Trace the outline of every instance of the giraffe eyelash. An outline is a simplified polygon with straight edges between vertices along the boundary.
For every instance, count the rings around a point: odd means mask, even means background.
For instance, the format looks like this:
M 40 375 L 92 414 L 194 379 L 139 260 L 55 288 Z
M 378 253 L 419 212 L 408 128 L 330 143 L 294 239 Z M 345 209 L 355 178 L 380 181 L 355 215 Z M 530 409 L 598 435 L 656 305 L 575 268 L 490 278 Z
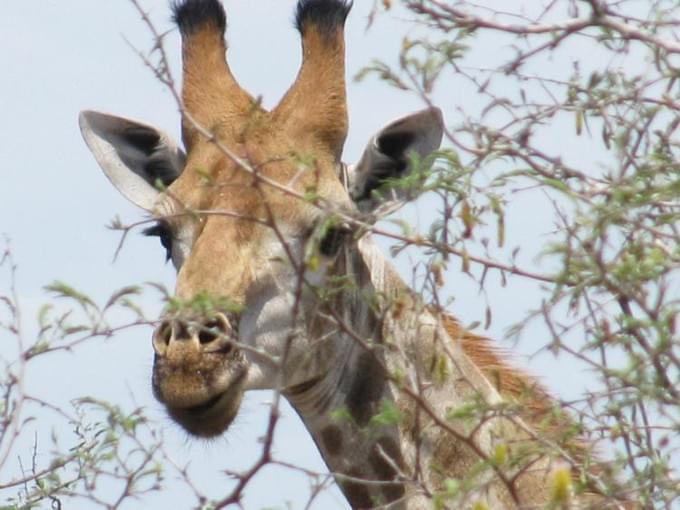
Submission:
M 166 262 L 171 260 L 173 236 L 169 225 L 163 222 L 159 222 L 153 226 L 143 230 L 142 234 L 149 237 L 159 237 L 161 244 L 166 251 Z

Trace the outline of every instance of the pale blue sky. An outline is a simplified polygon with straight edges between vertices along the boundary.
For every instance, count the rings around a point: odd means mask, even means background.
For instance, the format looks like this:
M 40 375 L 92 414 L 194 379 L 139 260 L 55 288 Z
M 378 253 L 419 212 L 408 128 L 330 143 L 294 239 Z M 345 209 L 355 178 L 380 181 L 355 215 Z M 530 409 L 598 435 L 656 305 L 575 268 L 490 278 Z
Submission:
M 162 263 L 164 254 L 157 240 L 131 235 L 115 263 L 111 259 L 121 236 L 104 228 L 116 214 L 129 223 L 142 217 L 105 179 L 80 137 L 76 118 L 81 109 L 94 109 L 133 117 L 156 125 L 179 138 L 179 116 L 172 99 L 124 40 L 145 51 L 152 39 L 129 1 L 123 0 L 44 0 L 36 2 L 4 2 L 0 27 L 0 105 L 3 184 L 0 188 L 0 234 L 8 234 L 19 269 L 18 277 L 28 333 L 38 304 L 48 299 L 41 286 L 59 278 L 103 302 L 117 288 L 149 280 L 173 287 L 174 269 Z M 61 402 L 86 394 L 130 406 L 131 397 L 155 416 L 180 464 L 191 462 L 198 485 L 214 498 L 227 492 L 227 481 L 219 470 L 247 468 L 255 460 L 260 446 L 257 440 L 265 431 L 267 393 L 251 394 L 229 436 L 207 445 L 191 440 L 167 419 L 150 393 L 151 346 L 149 329 L 139 328 L 107 341 L 96 340 L 73 355 L 58 355 L 29 372 L 28 389 Z M 292 27 L 293 0 L 228 0 L 230 65 L 242 85 L 256 95 L 263 95 L 265 105 L 273 106 L 293 80 L 300 60 L 298 34 Z M 344 156 L 347 162 L 356 160 L 371 134 L 391 119 L 423 107 L 416 97 L 389 89 L 372 78 L 358 85 L 349 79 L 350 133 Z M 347 25 L 348 73 L 350 77 L 376 57 L 393 60 L 410 25 L 395 15 L 381 17 L 371 31 L 365 31 L 367 13 L 373 2 L 358 0 Z M 308 494 L 306 479 L 287 470 L 268 468 L 253 481 L 244 504 L 247 509 L 291 503 L 297 509 Z M 503 289 L 493 277 L 489 287 L 495 320 L 488 334 L 497 337 L 536 300 L 535 287 L 514 279 Z M 278 458 L 318 470 L 324 469 L 312 443 L 291 409 L 287 407 L 274 442 Z M 551 226 L 545 215 L 536 214 L 530 199 L 514 206 L 509 241 L 530 250 Z M 457 262 L 449 268 L 447 292 L 456 296 L 454 311 L 469 323 L 484 318 L 483 302 L 473 282 L 459 273 Z M 450 77 L 437 88 L 435 100 L 444 110 L 449 126 L 459 121 L 456 106 L 481 104 L 470 87 Z M 557 395 L 575 391 L 579 379 L 548 357 L 530 363 L 532 373 L 542 374 Z M 186 508 L 193 501 L 189 492 L 176 489 L 170 480 L 166 495 L 150 497 L 140 508 Z M 161 30 L 170 28 L 167 0 L 142 0 Z M 474 49 L 481 58 L 495 59 L 507 51 L 498 39 Z M 321 497 L 313 509 L 348 508 L 338 492 Z M 410 207 L 408 219 L 425 227 L 430 217 L 427 203 Z M 179 63 L 177 33 L 170 34 L 165 43 L 177 71 Z M 150 316 L 154 316 L 163 304 L 150 292 L 144 302 Z M 543 344 L 544 337 L 521 347 L 530 353 Z M 47 446 L 49 423 L 38 424 Z M 399 267 L 408 276 L 407 257 Z M 6 274 L 0 275 L 0 285 L 7 285 Z M 569 389 L 562 383 L 568 373 Z M 86 506 L 68 505 L 69 510 Z

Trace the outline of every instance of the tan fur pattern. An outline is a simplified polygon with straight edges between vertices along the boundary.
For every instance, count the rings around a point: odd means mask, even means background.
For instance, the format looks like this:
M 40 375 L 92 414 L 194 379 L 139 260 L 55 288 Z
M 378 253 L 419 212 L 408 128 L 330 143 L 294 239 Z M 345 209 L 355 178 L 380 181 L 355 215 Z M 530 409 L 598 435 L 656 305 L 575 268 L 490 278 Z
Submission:
M 446 313 L 440 312 L 439 316 L 443 322 L 447 332 L 454 341 L 460 341 L 464 352 L 470 357 L 474 364 L 480 367 L 485 375 L 500 394 L 508 397 L 514 401 L 522 402 L 521 415 L 529 423 L 535 423 L 547 414 L 555 405 L 554 401 L 536 379 L 510 365 L 503 356 L 501 352 L 489 339 L 481 337 L 463 329 L 458 321 Z
M 370 244 L 360 243 L 359 249 L 366 263 L 365 272 L 356 271 L 361 286 L 371 284 L 374 291 L 384 298 L 388 309 L 382 327 L 382 334 L 388 344 L 398 346 L 400 354 L 385 351 L 387 370 L 422 386 L 409 396 L 401 384 L 391 385 L 396 404 L 402 416 L 399 428 L 402 451 L 410 467 L 420 462 L 423 479 L 437 490 L 442 490 L 447 479 L 473 480 L 479 491 L 468 494 L 462 508 L 472 508 L 476 501 L 486 500 L 492 508 L 550 508 L 555 470 L 571 470 L 574 496 L 558 508 L 583 509 L 589 508 L 636 509 L 635 503 L 603 496 L 595 479 L 600 477 L 609 488 L 617 486 L 609 474 L 600 468 L 592 445 L 582 440 L 572 419 L 534 378 L 511 366 L 501 350 L 489 340 L 466 331 L 457 320 L 438 308 L 422 304 L 420 297 L 407 288 L 394 269 Z M 507 447 L 507 459 L 513 460 L 499 468 L 508 482 L 493 478 L 493 470 L 479 471 L 480 456 L 493 459 L 496 446 Z M 450 410 L 463 409 L 461 418 L 445 418 Z M 412 508 L 429 508 L 431 503 L 414 501 Z M 476 410 L 470 414 L 464 411 L 470 404 Z M 363 336 L 378 337 L 377 333 L 363 332 Z M 434 415 L 444 418 L 444 422 L 435 422 Z M 580 470 L 586 470 L 589 476 L 583 477 Z M 440 366 L 433 365 L 433 361 L 444 363 Z
M 511 403 L 517 403 L 517 415 L 529 425 L 535 433 L 543 439 L 563 449 L 575 463 L 571 467 L 574 478 L 578 478 L 578 471 L 582 469 L 585 462 L 589 462 L 588 470 L 592 475 L 607 476 L 593 451 L 593 445 L 586 442 L 576 433 L 578 429 L 569 414 L 558 408 L 557 402 L 534 377 L 513 367 L 507 360 L 507 356 L 487 338 L 481 337 L 463 329 L 457 320 L 443 311 L 439 311 L 439 315 L 449 336 L 455 341 L 459 341 L 465 353 L 493 384 L 501 395 Z M 583 496 L 584 500 L 594 499 L 592 503 L 598 506 L 602 504 L 601 496 L 592 483 L 587 483 Z M 634 503 L 629 501 L 616 501 L 610 507 L 631 510 L 639 507 Z
M 284 97 L 273 113 L 275 121 L 282 123 L 294 138 L 312 139 L 315 145 L 325 152 L 330 152 L 338 162 L 346 136 L 348 123 L 346 105 L 344 52 L 345 48 L 341 27 L 334 33 L 329 34 L 321 31 L 318 27 L 311 26 L 306 28 L 303 38 L 303 63 L 295 83 Z
M 183 37 L 183 83 L 182 96 L 185 112 L 183 119 L 183 136 L 186 147 L 190 150 L 200 137 L 195 128 L 194 122 L 211 131 L 220 126 L 240 126 L 246 114 L 257 109 L 251 96 L 240 87 L 231 72 L 226 60 L 226 44 L 223 35 L 216 26 L 208 24 L 197 31 Z M 229 138 L 233 139 L 235 135 L 231 134 Z

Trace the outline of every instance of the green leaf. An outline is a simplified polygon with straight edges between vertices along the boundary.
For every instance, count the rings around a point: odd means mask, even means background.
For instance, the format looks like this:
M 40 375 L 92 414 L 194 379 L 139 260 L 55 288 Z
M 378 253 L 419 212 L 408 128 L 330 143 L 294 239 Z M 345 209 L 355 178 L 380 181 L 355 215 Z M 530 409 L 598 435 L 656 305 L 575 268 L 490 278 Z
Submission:
M 88 306 L 97 309 L 96 304 L 89 297 L 63 282 L 59 281 L 56 281 L 44 287 L 44 289 L 57 295 L 57 297 L 73 299 L 86 308 Z
M 382 400 L 379 412 L 372 417 L 370 421 L 371 426 L 385 426 L 396 425 L 402 422 L 403 418 L 403 414 L 402 413 L 394 402 L 389 400 Z

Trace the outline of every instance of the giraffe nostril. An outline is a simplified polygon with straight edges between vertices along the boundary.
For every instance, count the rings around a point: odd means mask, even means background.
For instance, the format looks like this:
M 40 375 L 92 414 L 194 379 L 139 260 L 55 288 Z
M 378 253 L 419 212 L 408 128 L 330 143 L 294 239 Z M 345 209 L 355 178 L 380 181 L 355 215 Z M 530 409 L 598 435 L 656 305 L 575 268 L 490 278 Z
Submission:
M 159 327 L 155 331 L 153 337 L 153 343 L 154 349 L 157 354 L 164 355 L 172 339 L 173 333 L 173 329 L 171 321 L 163 321 Z
M 202 344 L 207 344 L 212 342 L 216 340 L 222 333 L 214 322 L 204 324 L 201 328 L 198 335 L 199 341 Z
M 221 313 L 213 318 L 205 322 L 201 327 L 198 333 L 199 342 L 203 345 L 213 344 L 221 340 L 219 343 L 223 343 L 228 340 L 231 333 L 231 328 L 226 318 Z M 225 343 L 224 348 L 231 345 L 231 343 Z M 232 350 L 230 346 L 228 350 Z

